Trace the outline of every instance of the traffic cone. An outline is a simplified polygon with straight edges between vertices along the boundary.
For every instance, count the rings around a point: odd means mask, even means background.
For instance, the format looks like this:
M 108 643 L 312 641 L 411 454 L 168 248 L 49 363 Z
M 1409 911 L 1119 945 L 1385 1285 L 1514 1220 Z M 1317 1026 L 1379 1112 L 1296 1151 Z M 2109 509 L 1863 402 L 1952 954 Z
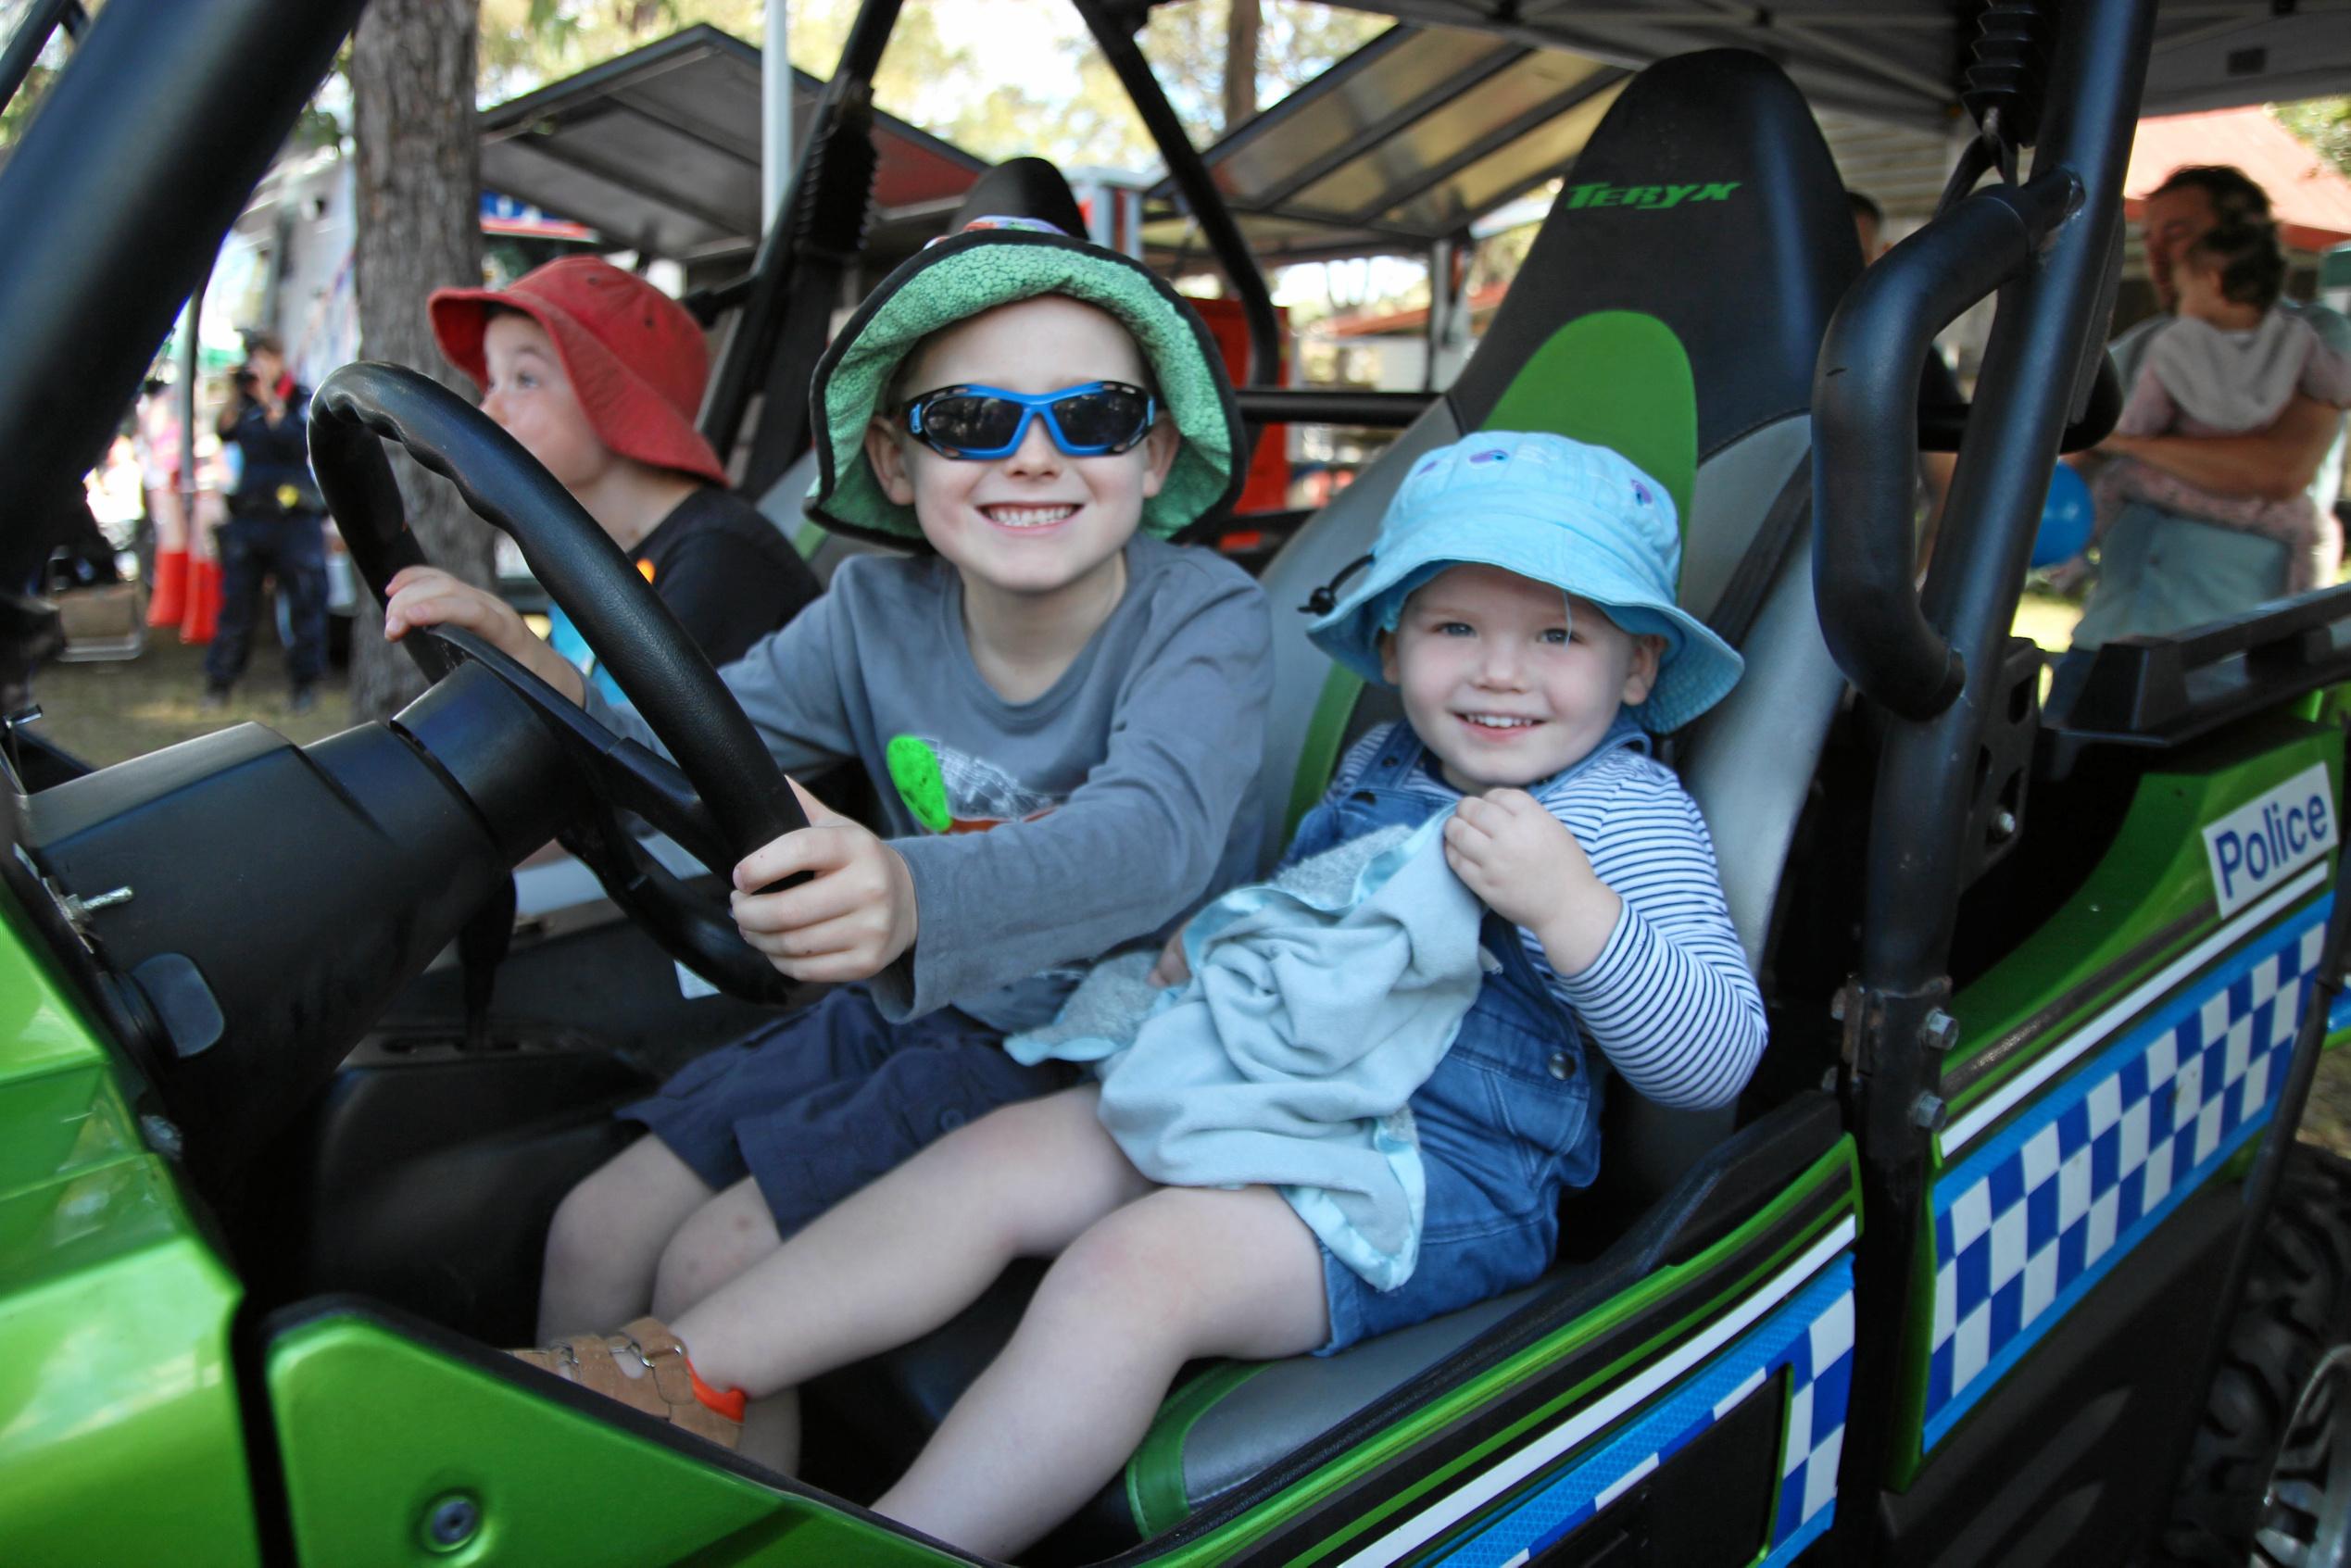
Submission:
M 184 614 L 181 625 L 181 639 L 184 645 L 208 644 L 214 636 L 222 598 L 220 567 L 217 561 L 192 557 Z
M 155 574 L 145 622 L 151 627 L 178 626 L 184 614 L 189 571 L 189 553 L 184 549 L 167 551 L 157 550 L 154 563 Z

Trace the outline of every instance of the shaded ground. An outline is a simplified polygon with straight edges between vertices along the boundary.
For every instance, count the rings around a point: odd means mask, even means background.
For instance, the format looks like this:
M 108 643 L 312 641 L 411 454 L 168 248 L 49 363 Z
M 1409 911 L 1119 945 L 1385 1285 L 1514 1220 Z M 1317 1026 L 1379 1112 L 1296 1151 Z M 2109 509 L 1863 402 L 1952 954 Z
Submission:
M 301 717 L 287 714 L 280 650 L 262 647 L 227 711 L 212 715 L 199 711 L 202 652 L 164 635 L 133 661 L 53 666 L 40 674 L 34 690 L 45 715 L 41 728 L 54 742 L 94 765 L 107 765 L 245 721 L 259 722 L 296 742 L 308 744 L 350 725 L 346 695 L 339 673 L 321 688 L 316 709 Z M 2332 1053 L 2322 1064 L 2302 1127 L 2303 1137 L 2351 1156 L 2351 1049 Z M 2017 629 L 2052 650 L 2066 646 L 2080 607 L 2062 598 L 2029 594 L 2019 610 Z
M 198 709 L 204 684 L 201 646 L 183 646 L 173 634 L 153 635 L 146 651 L 131 661 L 51 665 L 34 682 L 35 697 L 44 713 L 39 730 L 53 743 L 94 765 L 104 766 L 245 721 L 258 721 L 303 745 L 350 726 L 347 699 L 342 674 L 334 671 L 319 690 L 319 705 L 306 715 L 289 715 L 282 652 L 272 645 L 259 648 L 226 710 L 211 714 Z

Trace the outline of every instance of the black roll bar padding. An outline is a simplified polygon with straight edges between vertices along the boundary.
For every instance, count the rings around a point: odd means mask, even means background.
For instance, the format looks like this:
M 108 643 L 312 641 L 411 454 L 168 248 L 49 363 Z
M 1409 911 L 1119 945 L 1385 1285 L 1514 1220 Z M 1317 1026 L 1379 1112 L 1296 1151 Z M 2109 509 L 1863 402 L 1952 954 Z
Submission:
M 2096 345 L 2098 360 L 2087 368 L 2088 384 L 2082 395 L 2081 413 L 2061 433 L 2058 451 L 2068 454 L 2093 447 L 2110 433 L 2121 410 L 2123 395 L 2117 374 L 2102 343 Z M 1955 452 L 1959 449 L 1968 426 L 1969 404 L 1919 408 L 1917 420 L 1919 448 L 1921 452 Z
M 1403 428 L 1419 417 L 1441 395 L 1420 391 L 1389 392 L 1314 385 L 1295 387 L 1237 387 L 1237 402 L 1244 420 L 1253 424 L 1289 422 L 1378 428 Z
M 424 467 L 450 480 L 471 510 L 517 542 L 534 574 L 565 610 L 697 787 L 736 858 L 807 823 L 789 785 L 710 663 L 627 558 L 571 495 L 510 436 L 439 383 L 406 367 L 358 361 L 332 371 L 312 398 L 309 439 L 321 490 L 362 574 L 379 596 L 396 571 L 425 560 L 405 515 L 383 441 L 396 442 Z
M 1927 620 L 1919 603 L 1911 523 L 1918 451 L 1917 388 L 1932 339 L 1961 312 L 2029 268 L 2043 242 L 2081 202 L 2081 183 L 2062 169 L 2020 186 L 2001 186 L 1976 193 L 1913 234 L 1862 274 L 1842 299 L 1824 338 L 1814 380 L 1815 590 L 1824 637 L 1840 668 L 1862 693 L 1907 719 L 1930 719 L 1957 697 L 1967 677 L 1963 658 Z
M 6 345 L 8 373 L 0 379 L 0 496 L 47 495 L 76 482 L 101 452 L 182 306 L 347 35 L 360 0 L 325 0 L 291 7 L 277 0 L 111 0 L 89 25 L 0 172 L 0 229 L 10 249 L 0 273 L 0 344 Z M 27 583 L 49 555 L 47 529 L 22 525 L 0 537 L 0 583 Z
M 1265 281 L 1235 219 L 1132 36 L 1133 24 L 1125 26 L 1105 0 L 1073 0 L 1073 4 L 1128 95 L 1166 163 L 1170 174 L 1241 304 L 1249 345 L 1248 366 L 1237 382 L 1245 386 L 1272 386 L 1278 381 L 1280 359 L 1279 325 Z M 1145 6 L 1130 6 L 1134 24 L 1140 22 Z
M 831 78 L 827 81 L 770 229 L 762 235 L 748 278 L 729 289 L 748 285 L 743 310 L 713 371 L 700 419 L 700 430 L 724 461 L 732 453 L 755 391 L 766 377 L 788 313 L 796 307 L 829 317 L 832 303 L 792 286 L 798 265 L 801 208 L 809 199 L 808 183 L 829 137 L 852 107 L 871 107 L 872 81 L 900 9 L 901 0 L 862 0 Z M 751 488 L 761 488 L 754 475 Z

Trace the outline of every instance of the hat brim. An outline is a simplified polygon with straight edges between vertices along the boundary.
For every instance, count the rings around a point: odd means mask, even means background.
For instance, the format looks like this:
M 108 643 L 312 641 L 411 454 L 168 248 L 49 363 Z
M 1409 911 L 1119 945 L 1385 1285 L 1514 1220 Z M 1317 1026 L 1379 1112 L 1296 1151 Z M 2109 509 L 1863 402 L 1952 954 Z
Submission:
M 621 456 L 657 468 L 680 471 L 723 485 L 728 477 L 714 449 L 689 420 L 573 317 L 521 290 L 442 289 L 428 296 L 428 317 L 442 354 L 486 392 L 489 381 L 484 341 L 491 306 L 527 315 L 548 333 L 581 407 L 601 445 Z
M 1207 326 L 1176 292 L 1138 262 L 1084 241 L 1021 230 L 997 229 L 959 234 L 935 244 L 901 265 L 871 294 L 819 358 L 811 404 L 818 419 L 819 473 L 803 509 L 829 530 L 893 546 L 926 548 L 914 510 L 887 497 L 864 454 L 865 433 L 905 356 L 933 333 L 997 307 L 1051 294 L 1074 297 L 1109 312 L 1130 332 L 1150 367 L 1162 407 L 1183 437 L 1166 481 L 1143 505 L 1141 531 L 1164 539 L 1232 507 L 1243 484 L 1248 441 L 1233 392 Z
M 1397 547 L 1377 555 L 1330 611 L 1308 626 L 1308 637 L 1327 655 L 1376 684 L 1385 684 L 1380 639 L 1393 626 L 1392 608 L 1449 566 L 1487 564 L 1558 587 L 1600 608 L 1625 631 L 1664 636 L 1667 645 L 1649 696 L 1628 711 L 1651 733 L 1668 734 L 1686 725 L 1729 693 L 1744 668 L 1741 656 L 1695 616 L 1643 587 L 1634 573 L 1615 565 L 1594 537 L 1560 529 L 1556 516 L 1532 513 L 1515 518 L 1480 496 L 1475 509 L 1422 523 Z M 1513 521 L 1534 525 L 1524 531 L 1511 528 Z

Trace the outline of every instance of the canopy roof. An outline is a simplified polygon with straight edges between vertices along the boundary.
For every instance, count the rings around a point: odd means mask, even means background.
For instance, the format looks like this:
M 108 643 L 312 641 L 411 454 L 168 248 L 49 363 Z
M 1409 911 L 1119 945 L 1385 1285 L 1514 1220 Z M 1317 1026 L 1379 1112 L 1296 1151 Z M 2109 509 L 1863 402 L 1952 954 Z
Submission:
M 1899 218 L 1927 215 L 1956 159 L 1955 138 L 1973 129 L 1957 99 L 1963 41 L 1949 6 L 1806 0 L 1797 8 L 1754 8 L 1719 0 L 1634 0 L 1600 6 L 1570 0 L 1372 0 L 1364 6 L 1403 21 L 1222 139 L 1202 156 L 1260 255 L 1290 260 L 1443 239 L 1567 168 L 1633 68 L 1664 55 L 1718 45 L 1763 49 L 1786 67 L 1812 104 L 1843 177 Z M 2265 0 L 2187 0 L 2160 7 L 2144 106 L 2153 113 L 2303 96 L 2351 86 L 2351 10 L 2309 7 L 2282 19 Z M 2290 136 L 2261 117 L 2274 137 L 2235 159 L 2278 194 L 2309 186 L 2307 152 L 2288 173 Z M 1159 258 L 1179 250 L 1189 237 L 1171 181 L 1161 182 L 1145 237 Z M 2189 161 L 2231 161 L 2221 150 L 2165 147 L 2163 169 Z M 2236 121 L 2207 115 L 2179 121 L 2184 139 Z M 2332 219 L 2316 217 L 2307 226 L 2313 235 Z
M 1957 69 L 1974 32 L 1975 6 L 1955 7 L 1945 0 L 1802 0 L 1768 6 L 1721 0 L 1349 0 L 1350 5 L 1423 26 L 1469 29 L 1515 42 L 1563 49 L 1616 66 L 1639 66 L 1666 56 L 1713 46 L 1759 49 L 1779 62 L 1813 106 L 1934 131 L 1955 115 Z M 2156 114 L 2307 97 L 2341 91 L 2351 79 L 2351 11 L 2320 3 L 2278 4 L 2270 0 L 2160 0 L 2143 113 Z
M 1421 245 L 1453 234 L 1568 168 L 1632 72 L 1624 67 L 1489 32 L 1400 24 L 1226 136 L 1202 155 L 1213 179 L 1260 256 L 1281 260 Z M 1829 108 L 1817 115 L 1843 178 L 1900 218 L 1930 213 L 1955 158 L 1959 110 L 1955 101 L 1950 114 L 1926 129 Z M 1165 260 L 1189 238 L 1172 180 L 1152 189 L 1153 214 L 1144 232 L 1155 259 Z
M 663 257 L 690 259 L 751 248 L 761 231 L 761 52 L 706 23 L 691 28 L 479 115 L 483 184 L 537 207 L 589 224 L 613 240 Z M 875 225 L 884 230 L 952 208 L 987 162 L 893 116 L 876 112 Z M 795 145 L 804 145 L 823 83 L 794 70 Z
M 1862 0 L 1798 0 L 1796 8 L 1760 8 L 1716 0 L 1371 0 L 1361 7 L 1401 18 L 1400 24 L 1223 138 L 1202 155 L 1255 252 L 1272 261 L 1416 247 L 1451 235 L 1567 168 L 1633 69 L 1661 56 L 1720 44 L 1762 49 L 1784 64 L 1815 107 L 1842 174 L 1900 217 L 1930 210 L 1968 122 L 1956 96 L 1965 35 L 1947 6 Z M 654 253 L 687 259 L 749 249 L 759 232 L 760 51 L 702 24 L 481 115 L 484 184 Z M 2156 114 L 2317 94 L 2351 84 L 2351 10 L 2307 6 L 2281 18 L 2269 0 L 2175 0 L 2161 6 L 2144 106 Z M 877 114 L 876 252 L 911 250 L 970 186 L 985 161 L 887 114 Z M 1168 181 L 1152 190 L 1143 240 L 1154 262 L 1169 265 L 1199 245 Z M 823 84 L 795 70 L 796 138 L 805 138 Z M 2282 199 L 2294 184 L 2264 168 L 2255 174 Z M 2166 157 L 2165 165 L 2237 156 L 2209 149 Z

